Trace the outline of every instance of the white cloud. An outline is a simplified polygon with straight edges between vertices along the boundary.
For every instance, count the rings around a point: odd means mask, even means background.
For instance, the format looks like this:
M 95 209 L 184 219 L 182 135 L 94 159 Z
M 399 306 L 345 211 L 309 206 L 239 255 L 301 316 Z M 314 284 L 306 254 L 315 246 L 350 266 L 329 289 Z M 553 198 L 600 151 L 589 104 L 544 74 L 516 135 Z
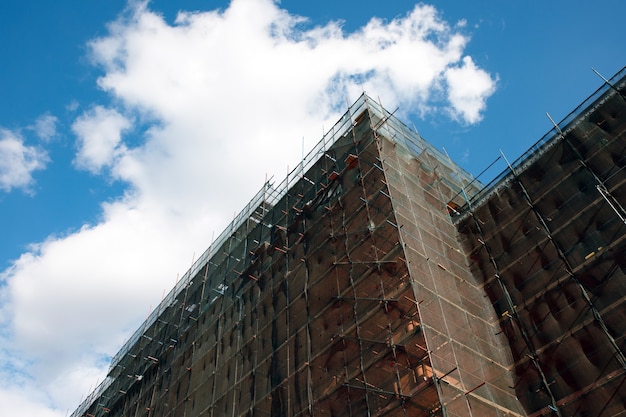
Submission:
M 10 348 L 30 359 L 20 367 L 49 399 L 50 407 L 74 409 L 87 388 L 85 375 L 103 375 L 102 356 L 112 355 L 164 293 L 189 266 L 193 257 L 208 246 L 213 232 L 219 232 L 262 184 L 266 173 L 280 178 L 301 159 L 302 147 L 309 150 L 345 109 L 365 89 L 389 108 L 400 106 L 405 113 L 442 114 L 445 107 L 464 123 L 477 122 L 494 87 L 492 77 L 462 56 L 468 38 L 440 19 L 435 8 L 419 4 L 406 16 L 389 21 L 374 19 L 355 33 L 344 33 L 337 22 L 313 28 L 268 0 L 236 0 L 224 11 L 181 13 L 172 26 L 142 3 L 110 26 L 110 34 L 90 43 L 92 59 L 104 72 L 97 84 L 113 98 L 107 106 L 97 105 L 77 118 L 71 127 L 77 138 L 76 165 L 97 174 L 103 169 L 129 186 L 124 197 L 103 205 L 103 220 L 64 237 L 52 238 L 33 247 L 0 276 L 7 285 L 0 288 L 5 303 L 1 315 L 10 325 Z M 0 397 L 14 388 L 10 381 L 0 381 Z M 464 77 L 475 84 L 470 90 L 460 80 Z M 54 386 L 66 387 L 63 394 Z
M 28 388 L 18 387 L 12 387 L 10 388 L 0 388 L 0 413 L 4 416 L 29 416 L 48 417 L 62 417 L 66 415 L 64 411 L 51 409 L 46 398 L 41 398 L 41 391 Z
M 48 113 L 46 113 L 38 117 L 35 122 L 34 125 L 29 127 L 32 131 L 33 129 L 35 133 L 42 141 L 48 141 L 57 135 L 57 131 L 56 126 L 58 122 L 58 118 Z
M 24 143 L 24 139 L 18 133 L 5 129 L 0 128 L 0 190 L 9 192 L 14 188 L 20 188 L 29 193 L 34 182 L 32 175 L 34 171 L 44 169 L 49 159 L 46 152 L 34 146 L 29 146 Z
M 460 66 L 448 68 L 445 73 L 446 81 L 448 85 L 448 98 L 452 106 L 452 112 L 455 117 L 468 123 L 475 123 L 481 120 L 483 112 L 486 106 L 486 100 L 495 90 L 495 82 L 487 72 L 476 67 L 471 57 L 464 57 Z
M 97 106 L 84 113 L 72 124 L 72 131 L 78 136 L 78 150 L 75 162 L 79 167 L 86 169 L 94 173 L 99 172 L 103 167 L 111 165 L 117 156 L 125 151 L 125 146 L 121 143 L 122 137 L 122 132 L 131 126 L 131 121 L 114 109 L 108 109 L 101 106 Z

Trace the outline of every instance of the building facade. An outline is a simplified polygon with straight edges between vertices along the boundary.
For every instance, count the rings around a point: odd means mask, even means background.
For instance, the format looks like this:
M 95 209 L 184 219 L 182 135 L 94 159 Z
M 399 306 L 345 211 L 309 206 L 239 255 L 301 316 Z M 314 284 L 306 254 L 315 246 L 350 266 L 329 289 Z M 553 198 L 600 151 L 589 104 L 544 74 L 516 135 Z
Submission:
M 615 79 L 613 86 L 607 84 L 517 161 L 509 165 L 507 171 L 466 205 L 456 220 L 473 275 L 482 279 L 482 285 L 492 302 L 515 361 L 515 392 L 529 415 L 586 416 L 626 416 L 626 213 L 624 209 L 626 202 L 626 107 L 624 74 L 623 70 Z
M 267 184 L 225 230 L 114 357 L 106 379 L 71 416 L 436 416 L 617 415 L 626 409 L 624 345 L 626 287 L 624 241 L 626 227 L 621 202 L 626 202 L 626 142 L 624 135 L 626 101 L 619 91 L 603 87 L 560 129 L 541 142 L 486 188 L 364 94 L 281 185 Z M 616 90 L 624 89 L 624 78 L 618 77 Z

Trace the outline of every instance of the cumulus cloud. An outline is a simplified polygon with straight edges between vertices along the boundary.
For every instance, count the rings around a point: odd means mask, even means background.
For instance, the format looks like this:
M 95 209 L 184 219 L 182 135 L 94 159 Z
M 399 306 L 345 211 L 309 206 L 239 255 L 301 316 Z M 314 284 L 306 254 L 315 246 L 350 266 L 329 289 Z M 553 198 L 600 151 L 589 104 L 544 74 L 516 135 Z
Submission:
M 482 117 L 482 113 L 486 106 L 486 100 L 495 90 L 495 83 L 491 76 L 485 71 L 478 68 L 474 63 L 471 57 L 465 56 L 460 65 L 448 68 L 445 72 L 445 79 L 448 86 L 448 99 L 451 104 L 454 117 L 468 123 L 477 123 Z
M 76 135 L 78 139 L 78 150 L 75 161 L 78 166 L 94 173 L 99 172 L 103 167 L 111 165 L 114 161 L 116 156 L 124 152 L 125 146 L 121 143 L 122 137 L 122 132 L 131 127 L 131 121 L 114 109 L 108 109 L 101 106 L 97 106 L 81 115 L 72 125 L 72 130 Z
M 124 196 L 102 205 L 102 221 L 64 237 L 51 238 L 34 246 L 1 275 L 0 296 L 6 301 L 1 313 L 9 327 L 8 347 L 30 359 L 19 366 L 50 399 L 47 404 L 58 411 L 75 408 L 87 389 L 86 375 L 105 375 L 105 359 L 115 352 L 164 293 L 208 245 L 214 232 L 219 232 L 270 175 L 280 179 L 322 135 L 363 89 L 379 98 L 385 106 L 423 115 L 452 115 L 463 123 L 478 123 L 496 81 L 463 53 L 469 37 L 441 19 L 435 8 L 420 4 L 403 16 L 389 21 L 374 18 L 359 30 L 347 34 L 336 21 L 315 27 L 269 0 L 235 0 L 224 10 L 192 13 L 182 12 L 171 25 L 144 3 L 138 3 L 110 25 L 108 34 L 89 43 L 91 60 L 103 71 L 97 85 L 111 96 L 110 104 L 94 105 L 71 125 L 76 138 L 75 166 L 97 174 L 104 170 L 127 186 Z M 0 398 L 13 388 L 7 379 L 0 384 Z M 54 386 L 66 387 L 62 395 Z
M 60 417 L 64 415 L 51 409 L 45 404 L 45 399 L 41 397 L 41 391 L 28 388 L 18 387 L 13 387 L 6 389 L 0 389 L 0 412 L 5 416 L 28 416 L 26 415 L 45 417 Z
M 18 188 L 31 193 L 31 187 L 34 182 L 32 175 L 34 171 L 44 169 L 48 161 L 48 156 L 46 152 L 34 146 L 26 145 L 22 136 L 17 133 L 10 130 L 0 128 L 0 190 L 9 192 L 14 188 Z

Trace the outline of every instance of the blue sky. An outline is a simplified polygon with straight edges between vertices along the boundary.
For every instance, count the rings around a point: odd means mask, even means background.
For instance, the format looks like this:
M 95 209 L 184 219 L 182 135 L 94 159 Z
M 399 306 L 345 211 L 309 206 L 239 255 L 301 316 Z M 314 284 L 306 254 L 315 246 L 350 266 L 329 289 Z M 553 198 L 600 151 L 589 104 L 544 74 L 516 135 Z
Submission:
M 193 0 L 138 2 L 60 0 L 56 2 L 8 0 L 0 5 L 0 324 L 0 415 L 65 415 L 104 373 L 106 361 L 165 292 L 262 184 L 267 174 L 280 178 L 298 162 L 302 146 L 311 147 L 362 89 L 380 99 L 438 148 L 444 147 L 453 159 L 475 175 L 497 158 L 500 149 L 513 160 L 551 128 L 546 112 L 558 121 L 603 83 L 591 70 L 592 66 L 608 78 L 626 65 L 622 22 L 626 6 L 622 0 L 530 2 L 499 0 L 464 2 L 435 1 L 419 5 L 410 1 L 285 1 L 239 0 L 234 2 Z M 267 33 L 268 24 L 283 31 L 273 37 Z M 195 12 L 180 20 L 179 11 Z

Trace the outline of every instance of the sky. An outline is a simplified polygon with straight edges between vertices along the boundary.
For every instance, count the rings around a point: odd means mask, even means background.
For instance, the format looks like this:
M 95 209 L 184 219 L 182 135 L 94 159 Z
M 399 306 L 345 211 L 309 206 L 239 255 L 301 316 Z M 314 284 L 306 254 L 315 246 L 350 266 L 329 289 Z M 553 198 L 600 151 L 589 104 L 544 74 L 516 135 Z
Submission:
M 0 7 L 0 416 L 68 416 L 105 375 L 111 357 L 190 266 L 269 177 L 279 182 L 363 91 L 376 98 L 422 136 L 476 176 L 502 153 L 513 161 L 552 127 L 546 113 L 559 121 L 603 83 L 592 68 L 608 78 L 626 65 L 622 24 L 626 3 L 621 0 L 526 2 L 519 0 L 478 0 L 470 2 L 355 1 L 187 0 L 170 1 L 6 0 Z M 500 164 L 479 178 L 485 182 L 505 168 Z

